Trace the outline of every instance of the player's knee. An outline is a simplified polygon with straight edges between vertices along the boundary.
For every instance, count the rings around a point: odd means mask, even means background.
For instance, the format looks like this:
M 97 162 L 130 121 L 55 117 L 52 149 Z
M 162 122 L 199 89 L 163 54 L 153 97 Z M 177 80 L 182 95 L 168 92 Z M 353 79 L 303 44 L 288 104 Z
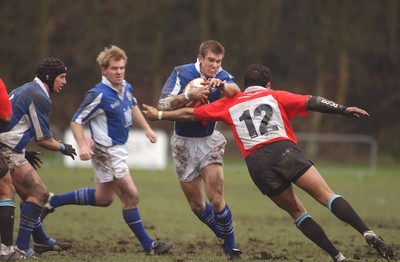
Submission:
M 214 211 L 219 211 L 223 209 L 225 205 L 225 203 L 223 199 L 224 198 L 216 198 L 211 201 L 210 202 L 211 206 Z
M 96 206 L 103 207 L 107 207 L 111 205 L 113 201 L 113 199 L 99 199 L 101 200 L 96 200 Z
M 205 206 L 200 204 L 195 204 L 197 205 L 192 205 L 191 208 L 193 212 L 196 216 L 201 216 L 205 209 Z
M 45 191 L 44 192 L 40 192 L 38 195 L 38 199 L 42 205 L 45 205 L 46 204 L 48 199 L 49 199 L 49 192 Z
M 122 192 L 122 193 L 119 197 L 123 205 L 123 206 L 130 207 L 136 207 L 139 203 L 139 195 L 138 191 L 134 190 L 135 191 L 131 190 L 132 191 Z
M 129 198 L 129 200 L 122 201 L 127 205 L 129 206 L 136 207 L 139 203 L 139 198 L 140 197 L 137 196 Z

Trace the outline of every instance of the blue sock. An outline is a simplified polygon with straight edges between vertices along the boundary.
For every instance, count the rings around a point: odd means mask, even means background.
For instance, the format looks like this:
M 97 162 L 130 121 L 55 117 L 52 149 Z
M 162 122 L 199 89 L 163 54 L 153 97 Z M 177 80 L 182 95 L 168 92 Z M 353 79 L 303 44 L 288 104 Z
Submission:
M 199 219 L 211 229 L 218 238 L 223 238 L 216 223 L 215 218 L 215 214 L 212 208 L 208 202 L 205 202 L 205 209 L 199 218 Z
M 21 208 L 20 223 L 18 231 L 17 239 L 16 244 L 19 249 L 24 250 L 28 250 L 33 229 L 35 228 L 35 226 L 40 219 L 40 216 L 42 209 L 41 207 L 31 202 L 25 202 Z
M 32 236 L 35 243 L 43 244 L 43 243 L 47 242 L 49 238 L 48 238 L 43 229 L 42 224 L 40 218 L 34 225 L 33 227 Z M 22 212 L 22 208 L 25 202 L 21 201 L 20 204 L 20 208 Z
M 145 251 L 150 251 L 153 240 L 150 238 L 146 232 L 140 216 L 139 212 L 137 208 L 132 208 L 134 209 L 123 210 L 123 217 L 125 221 L 142 245 Z
M 37 222 L 34 226 L 32 233 L 33 240 L 35 243 L 42 244 L 47 244 L 49 240 L 49 238 L 45 233 L 40 219 L 39 218 Z
M 232 219 L 232 215 L 228 205 L 224 205 L 226 206 L 220 212 L 216 213 L 215 219 L 222 237 L 224 240 L 224 246 L 225 252 L 229 252 L 232 248 L 237 248 L 234 238 L 234 232 Z
M 92 188 L 83 188 L 63 194 L 58 194 L 53 196 L 50 201 L 50 205 L 54 207 L 55 208 L 61 206 L 73 204 L 74 205 L 87 205 L 94 206 L 96 205 L 95 200 L 95 192 L 96 190 Z

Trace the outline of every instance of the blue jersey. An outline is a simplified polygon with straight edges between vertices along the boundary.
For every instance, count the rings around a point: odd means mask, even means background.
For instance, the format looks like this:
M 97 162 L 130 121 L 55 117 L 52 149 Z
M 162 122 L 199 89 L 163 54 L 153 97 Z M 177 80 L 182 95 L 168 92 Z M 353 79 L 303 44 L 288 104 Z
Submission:
M 9 94 L 13 112 L 10 124 L 1 130 L 0 139 L 0 143 L 4 144 L 11 148 L 16 152 L 21 153 L 32 138 L 36 141 L 52 137 L 49 123 L 49 119 L 51 108 L 51 100 L 47 91 L 40 79 L 35 78 L 33 82 L 26 83 L 22 86 L 15 89 Z
M 160 100 L 170 96 L 175 96 L 181 94 L 188 83 L 195 78 L 204 77 L 200 72 L 200 66 L 199 62 L 195 63 L 187 64 L 175 67 L 173 71 L 165 83 L 160 96 Z M 208 136 L 212 134 L 216 126 L 216 122 L 210 122 L 204 125 L 200 122 L 180 122 L 176 121 L 174 127 L 175 125 L 175 133 L 180 136 L 189 137 L 204 137 Z M 234 77 L 226 71 L 221 68 L 217 73 L 215 77 L 219 79 L 228 83 L 234 83 Z M 207 103 L 210 103 L 217 100 L 221 97 L 221 91 L 217 88 L 211 88 Z
M 125 144 L 128 138 L 129 131 L 132 125 L 132 109 L 137 103 L 136 99 L 133 96 L 133 87 L 125 81 L 122 86 L 122 92 L 120 93 L 112 87 L 111 83 L 103 76 L 102 82 L 96 85 L 88 91 L 82 103 L 73 117 L 72 121 L 83 125 L 88 122 L 93 140 L 98 144 L 108 147 L 115 145 L 121 145 Z

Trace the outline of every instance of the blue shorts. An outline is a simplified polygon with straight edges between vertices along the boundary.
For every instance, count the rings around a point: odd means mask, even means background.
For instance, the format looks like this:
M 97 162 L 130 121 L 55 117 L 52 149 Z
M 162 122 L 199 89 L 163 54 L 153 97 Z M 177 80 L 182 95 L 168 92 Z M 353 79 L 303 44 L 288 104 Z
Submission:
M 305 173 L 313 164 L 310 160 L 306 158 L 293 142 L 287 140 L 283 140 L 268 144 L 246 157 L 245 160 L 251 177 L 256 186 L 258 187 L 261 192 L 269 197 L 277 196 L 288 188 L 295 181 Z

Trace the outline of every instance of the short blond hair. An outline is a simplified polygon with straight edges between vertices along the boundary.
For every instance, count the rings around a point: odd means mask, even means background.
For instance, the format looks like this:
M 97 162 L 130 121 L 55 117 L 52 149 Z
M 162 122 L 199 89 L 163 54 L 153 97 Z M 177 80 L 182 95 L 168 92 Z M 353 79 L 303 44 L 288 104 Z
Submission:
M 100 52 L 96 59 L 100 67 L 103 67 L 108 68 L 109 64 L 111 59 L 114 59 L 118 61 L 122 59 L 123 60 L 124 60 L 126 65 L 128 58 L 124 50 L 114 45 L 109 46 L 111 47 L 105 47 L 103 51 Z

